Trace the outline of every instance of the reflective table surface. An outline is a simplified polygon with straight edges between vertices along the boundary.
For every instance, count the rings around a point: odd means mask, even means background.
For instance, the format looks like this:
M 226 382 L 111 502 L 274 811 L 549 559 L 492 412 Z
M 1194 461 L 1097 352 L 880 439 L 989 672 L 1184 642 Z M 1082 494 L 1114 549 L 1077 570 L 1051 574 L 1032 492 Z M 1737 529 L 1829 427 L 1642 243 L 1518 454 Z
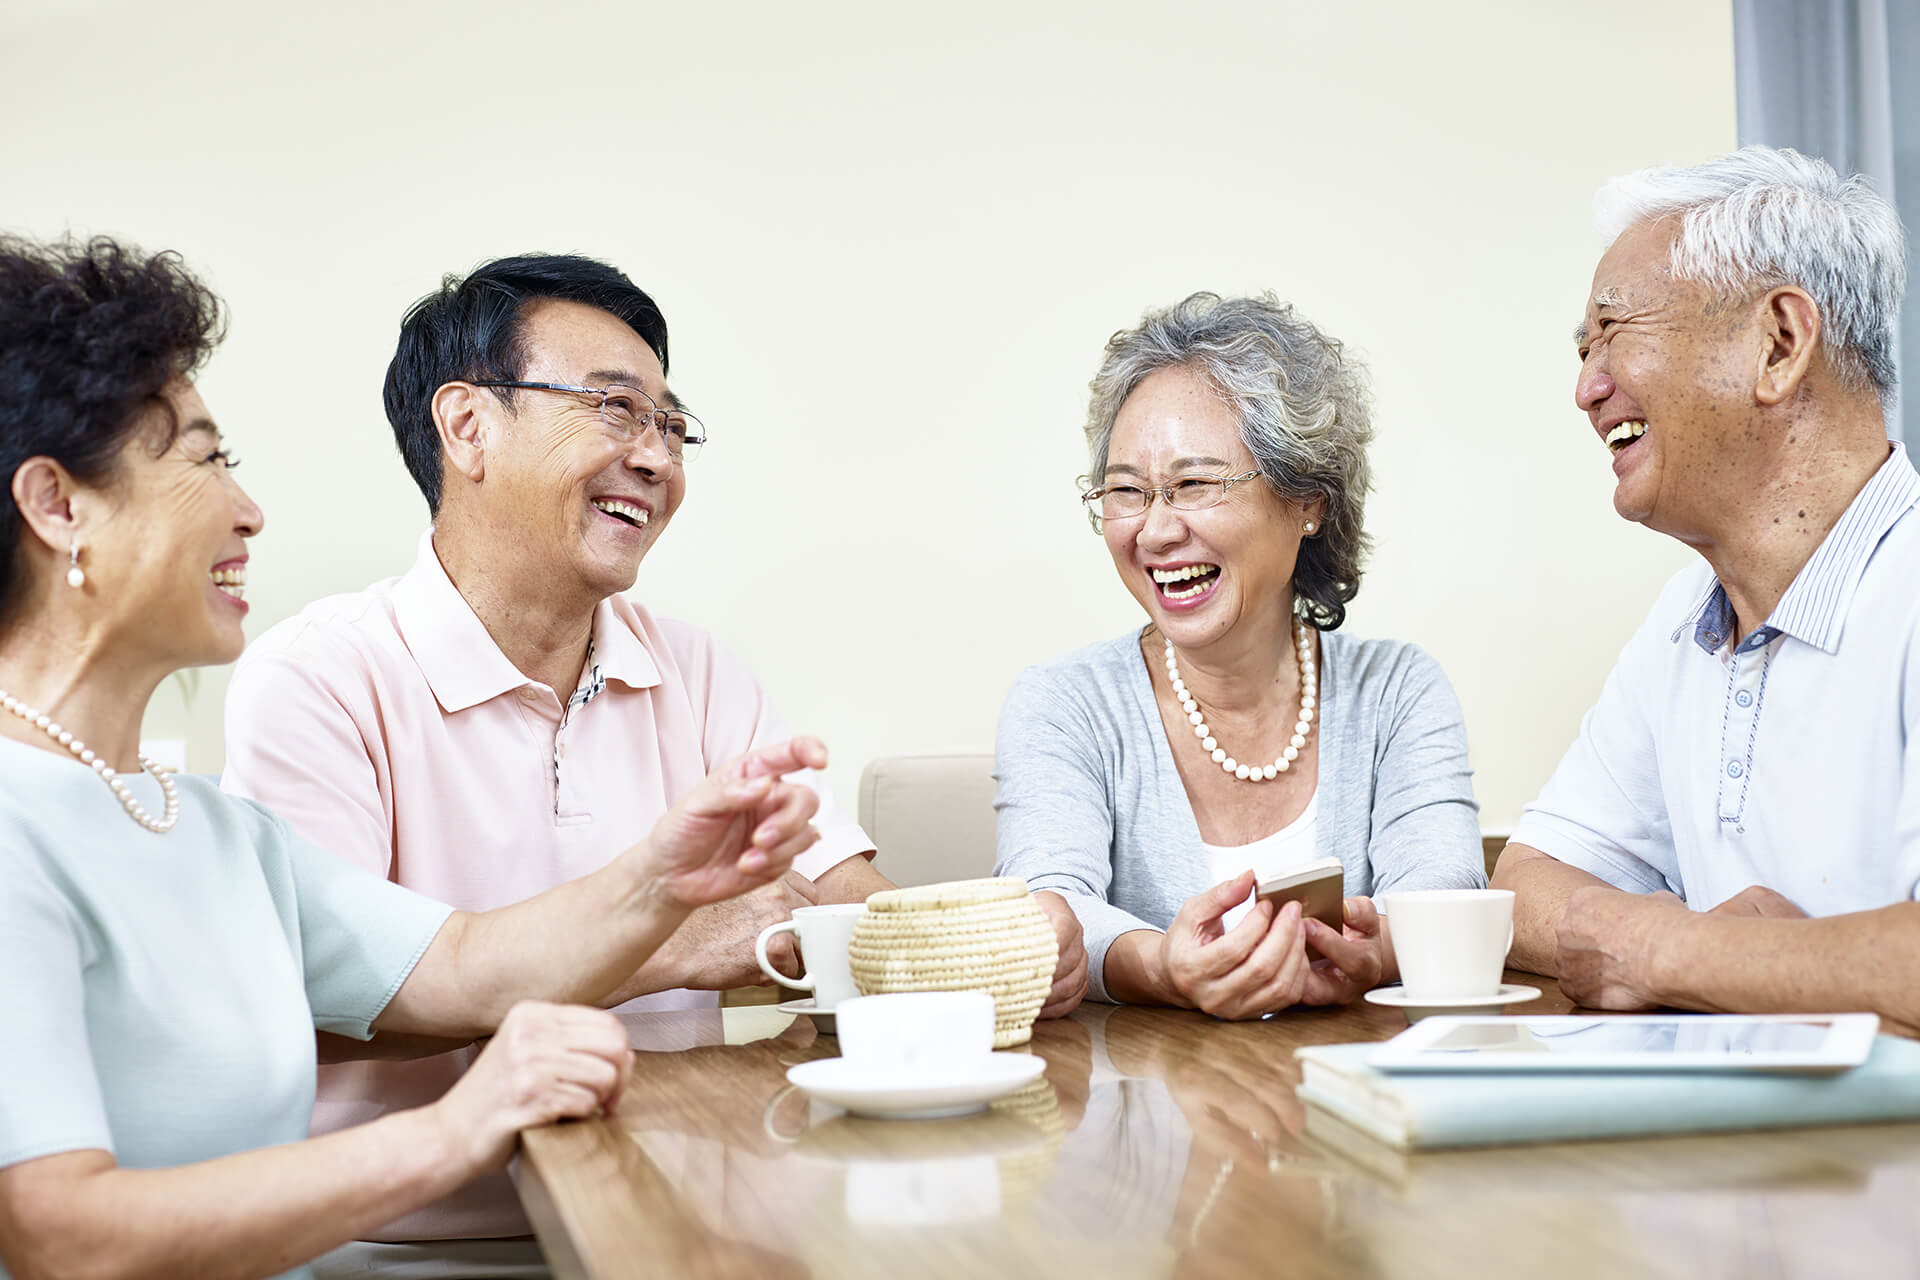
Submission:
M 613 1117 L 526 1131 L 514 1176 L 556 1276 L 1068 1277 L 1263 1276 L 1317 1277 L 1876 1276 L 1920 1274 L 1920 1123 L 1530 1146 L 1404 1155 L 1302 1111 L 1293 1049 L 1306 1044 L 1386 1039 L 1407 1026 L 1402 1014 L 1363 1003 L 1345 1009 L 1292 1011 L 1260 1023 L 1223 1023 L 1193 1012 L 1093 1006 L 1037 1027 L 1030 1051 L 1046 1060 L 1045 1076 L 979 1114 L 944 1120 L 861 1119 L 812 1100 L 785 1082 L 788 1066 L 837 1053 L 836 1039 L 770 1006 L 629 1017 L 638 1058 L 632 1084 Z M 1550 979 L 1512 973 L 1544 994 L 1514 1011 L 1553 1015 L 1571 1007 Z

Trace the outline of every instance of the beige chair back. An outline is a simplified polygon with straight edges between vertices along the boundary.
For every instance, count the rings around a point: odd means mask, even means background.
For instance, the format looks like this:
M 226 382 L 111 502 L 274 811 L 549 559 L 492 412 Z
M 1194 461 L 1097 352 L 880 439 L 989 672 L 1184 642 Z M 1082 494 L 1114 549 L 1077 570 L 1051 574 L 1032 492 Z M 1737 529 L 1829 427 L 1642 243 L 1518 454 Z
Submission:
M 869 762 L 861 778 L 858 811 L 860 824 L 875 844 L 877 869 L 901 887 L 992 876 L 996 856 L 993 761 L 992 753 L 885 756 Z

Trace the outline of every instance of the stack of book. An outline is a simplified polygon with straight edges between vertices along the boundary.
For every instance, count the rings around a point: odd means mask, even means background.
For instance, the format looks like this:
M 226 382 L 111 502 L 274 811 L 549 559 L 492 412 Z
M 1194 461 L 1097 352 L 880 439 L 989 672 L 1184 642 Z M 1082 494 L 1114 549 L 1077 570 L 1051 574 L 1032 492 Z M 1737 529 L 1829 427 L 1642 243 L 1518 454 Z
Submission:
M 1862 1064 L 1836 1074 L 1779 1074 L 1749 1071 L 1507 1072 L 1388 1073 L 1367 1064 L 1379 1044 L 1338 1044 L 1296 1049 L 1304 1074 L 1298 1094 L 1307 1105 L 1310 1132 L 1318 1112 L 1322 1132 L 1345 1126 L 1399 1151 L 1680 1133 L 1859 1123 L 1895 1119 L 1920 1119 L 1920 1042 L 1881 1035 Z

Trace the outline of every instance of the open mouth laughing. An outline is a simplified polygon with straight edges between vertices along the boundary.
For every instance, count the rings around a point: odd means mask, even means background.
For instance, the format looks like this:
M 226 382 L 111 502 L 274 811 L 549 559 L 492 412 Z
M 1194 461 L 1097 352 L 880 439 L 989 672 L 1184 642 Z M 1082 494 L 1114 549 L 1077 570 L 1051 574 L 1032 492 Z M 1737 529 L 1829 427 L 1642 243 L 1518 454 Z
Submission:
M 1149 573 L 1157 591 L 1165 603 L 1175 606 L 1195 604 L 1214 590 L 1220 581 L 1221 571 L 1219 565 L 1208 563 L 1195 563 L 1182 565 L 1150 568 Z
M 213 584 L 222 594 L 238 603 L 245 603 L 245 597 L 247 573 L 245 561 L 225 563 L 210 570 L 210 577 Z
M 650 516 L 648 509 L 638 504 L 620 499 L 600 497 L 591 499 L 591 505 L 608 517 L 636 529 L 644 529 L 649 522 Z
M 1618 423 L 1605 433 L 1603 439 L 1605 444 L 1616 457 L 1624 453 L 1635 445 L 1647 432 L 1647 423 L 1643 420 L 1629 420 Z

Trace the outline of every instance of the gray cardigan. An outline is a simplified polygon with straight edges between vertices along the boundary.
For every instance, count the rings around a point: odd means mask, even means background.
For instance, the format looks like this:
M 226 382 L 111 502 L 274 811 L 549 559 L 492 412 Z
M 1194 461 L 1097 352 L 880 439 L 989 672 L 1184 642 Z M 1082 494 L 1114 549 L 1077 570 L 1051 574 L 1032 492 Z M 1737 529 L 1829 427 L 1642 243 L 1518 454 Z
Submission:
M 998 874 L 1023 877 L 1033 888 L 1057 891 L 1072 905 L 1085 931 L 1093 998 L 1107 1000 L 1103 969 L 1107 948 L 1121 933 L 1141 929 L 1165 930 L 1185 900 L 1211 884 L 1207 856 L 1160 718 L 1136 630 L 1025 670 L 1002 706 L 996 744 Z M 1462 712 L 1435 659 L 1411 644 L 1355 638 L 1323 632 L 1316 851 L 1343 862 L 1348 896 L 1412 888 L 1485 887 L 1485 878 Z

